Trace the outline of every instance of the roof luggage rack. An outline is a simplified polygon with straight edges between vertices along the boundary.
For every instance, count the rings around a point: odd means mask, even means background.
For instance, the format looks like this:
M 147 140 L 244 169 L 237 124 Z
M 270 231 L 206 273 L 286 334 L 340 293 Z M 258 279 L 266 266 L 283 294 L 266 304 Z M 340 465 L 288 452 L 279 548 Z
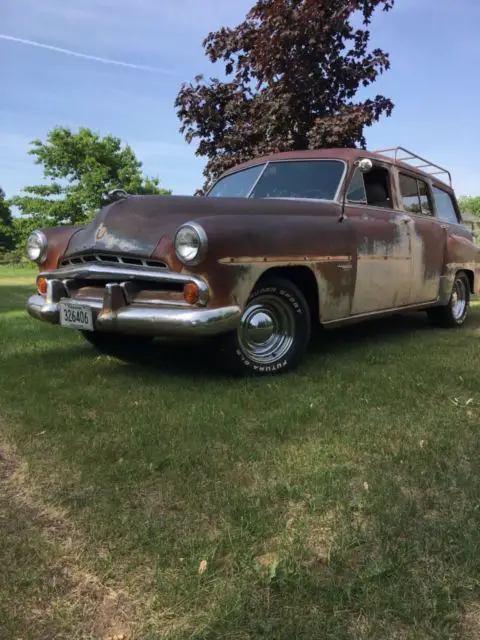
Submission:
M 452 179 L 451 172 L 433 163 L 403 147 L 394 147 L 375 151 L 375 153 L 382 154 L 386 154 L 394 152 L 394 162 L 420 162 L 423 164 L 418 164 L 412 165 L 413 168 L 422 170 L 432 176 L 447 175 L 449 180 L 450 187 L 452 187 Z M 399 158 L 399 153 L 407 154 Z

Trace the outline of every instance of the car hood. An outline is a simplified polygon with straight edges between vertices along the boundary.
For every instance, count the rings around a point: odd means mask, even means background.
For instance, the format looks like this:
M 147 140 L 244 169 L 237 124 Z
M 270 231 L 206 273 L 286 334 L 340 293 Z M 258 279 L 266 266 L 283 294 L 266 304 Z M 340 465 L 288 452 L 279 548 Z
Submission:
M 92 222 L 78 230 L 73 236 L 65 253 L 66 257 L 91 250 L 148 257 L 152 255 L 162 238 L 172 241 L 177 227 L 185 222 L 218 216 L 234 215 L 239 216 L 260 215 L 265 216 L 294 215 L 331 215 L 337 213 L 337 204 L 330 202 L 287 200 L 275 199 L 213 198 L 198 196 L 131 196 L 125 199 L 111 204 L 101 209 Z

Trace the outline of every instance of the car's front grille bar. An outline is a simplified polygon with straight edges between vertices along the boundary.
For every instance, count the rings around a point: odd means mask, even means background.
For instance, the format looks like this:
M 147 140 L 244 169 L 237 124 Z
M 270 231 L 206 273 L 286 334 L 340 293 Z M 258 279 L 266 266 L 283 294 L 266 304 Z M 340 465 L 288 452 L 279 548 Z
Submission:
M 89 263 L 66 266 L 53 271 L 47 271 L 39 273 L 39 277 L 43 277 L 48 281 L 54 280 L 61 282 L 71 280 L 79 280 L 92 283 L 101 282 L 104 287 L 104 282 L 111 283 L 134 282 L 153 282 L 159 284 L 163 283 L 171 285 L 175 284 L 183 286 L 188 283 L 193 283 L 197 285 L 200 293 L 199 303 L 205 305 L 209 298 L 209 288 L 204 279 L 198 276 L 173 272 L 141 266 L 93 264 Z
M 148 259 L 131 256 L 126 256 L 101 253 L 91 253 L 89 254 L 77 255 L 62 259 L 59 266 L 64 267 L 85 264 L 116 264 L 148 267 L 166 269 L 167 267 L 166 263 L 162 261 Z

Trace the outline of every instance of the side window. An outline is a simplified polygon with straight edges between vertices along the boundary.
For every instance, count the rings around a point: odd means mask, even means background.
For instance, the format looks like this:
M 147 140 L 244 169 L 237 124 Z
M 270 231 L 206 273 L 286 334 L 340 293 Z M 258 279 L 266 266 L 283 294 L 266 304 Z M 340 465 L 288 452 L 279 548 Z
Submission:
M 356 169 L 352 177 L 349 187 L 347 195 L 347 200 L 350 202 L 365 204 L 367 204 L 367 199 L 364 180 L 362 172 L 360 170 Z
M 417 180 L 418 186 L 419 188 L 420 206 L 421 213 L 425 215 L 432 216 L 433 214 L 433 210 L 429 195 L 428 185 L 422 180 Z
M 433 187 L 433 194 L 435 201 L 438 218 L 446 222 L 459 224 L 459 222 L 453 201 L 451 195 L 437 187 Z
M 418 214 L 420 211 L 420 202 L 418 190 L 418 185 L 416 179 L 400 173 L 400 192 L 401 198 L 405 211 Z
M 374 167 L 371 171 L 364 174 L 358 170 L 354 173 L 348 192 L 347 197 L 350 202 L 355 202 L 361 204 L 366 204 L 376 207 L 393 208 L 391 199 L 390 178 L 390 174 L 387 169 L 380 167 Z
M 389 208 L 393 208 L 391 198 L 390 172 L 386 169 L 381 167 L 375 167 L 369 172 L 364 175 L 364 179 L 367 198 L 367 202 L 370 206 Z
M 429 197 L 427 184 L 423 181 L 408 175 L 400 173 L 399 179 L 400 185 L 400 193 L 403 206 L 405 211 L 415 214 L 432 215 L 432 209 Z

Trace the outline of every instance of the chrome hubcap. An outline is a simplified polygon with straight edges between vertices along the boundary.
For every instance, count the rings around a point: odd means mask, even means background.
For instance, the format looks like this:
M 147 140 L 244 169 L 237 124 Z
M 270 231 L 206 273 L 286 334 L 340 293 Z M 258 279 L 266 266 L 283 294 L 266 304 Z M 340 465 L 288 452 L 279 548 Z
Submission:
M 294 311 L 288 302 L 279 297 L 266 295 L 256 298 L 246 309 L 242 317 L 241 324 L 238 330 L 238 341 L 243 354 L 251 361 L 260 364 L 270 364 L 285 356 L 292 346 L 294 341 L 295 325 Z
M 461 280 L 456 280 L 452 294 L 452 313 L 456 321 L 463 319 L 462 318 L 465 313 L 467 304 L 467 296 L 466 292 L 465 283 Z

